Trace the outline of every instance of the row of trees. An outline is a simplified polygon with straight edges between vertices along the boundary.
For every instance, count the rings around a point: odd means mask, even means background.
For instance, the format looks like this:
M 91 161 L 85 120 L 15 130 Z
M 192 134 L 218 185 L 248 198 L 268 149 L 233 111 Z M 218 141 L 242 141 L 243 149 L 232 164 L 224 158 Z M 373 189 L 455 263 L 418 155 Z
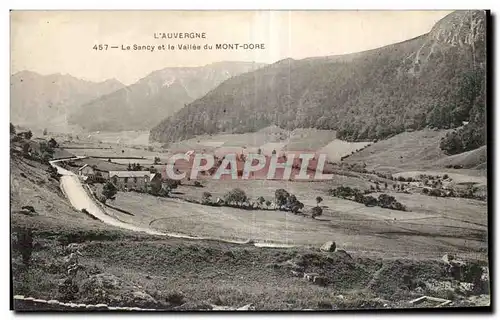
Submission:
M 351 188 L 347 186 L 340 186 L 329 191 L 332 196 L 353 201 L 364 204 L 366 206 L 379 206 L 383 208 L 387 208 L 395 210 L 407 211 L 407 208 L 393 197 L 386 194 L 380 194 L 378 198 L 376 198 L 367 194 L 371 191 L 363 192 L 356 188 Z
M 264 204 L 268 210 L 273 204 L 275 209 L 282 211 L 289 211 L 297 214 L 304 208 L 304 204 L 298 200 L 296 196 L 283 189 L 276 189 L 275 194 L 274 202 L 267 200 L 262 196 L 258 197 L 255 202 L 251 203 L 250 199 L 243 190 L 239 188 L 235 188 L 224 195 L 223 199 L 219 199 L 219 203 L 213 201 L 213 195 L 209 192 L 204 192 L 202 195 L 202 204 L 209 205 L 224 205 L 248 208 L 263 208 Z M 314 218 L 322 214 L 322 208 L 318 205 L 324 200 L 319 195 L 316 199 L 317 206 L 312 209 L 312 217 Z

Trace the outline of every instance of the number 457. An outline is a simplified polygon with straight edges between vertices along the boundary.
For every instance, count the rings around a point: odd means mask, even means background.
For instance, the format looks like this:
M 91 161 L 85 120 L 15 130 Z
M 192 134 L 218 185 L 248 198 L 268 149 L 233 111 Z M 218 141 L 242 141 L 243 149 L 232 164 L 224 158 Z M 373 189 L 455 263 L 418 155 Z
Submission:
M 100 45 L 95 44 L 97 45 L 94 45 L 93 49 L 96 50 L 106 50 L 108 49 L 108 45 L 106 44 L 102 45 L 104 44 L 98 44 Z

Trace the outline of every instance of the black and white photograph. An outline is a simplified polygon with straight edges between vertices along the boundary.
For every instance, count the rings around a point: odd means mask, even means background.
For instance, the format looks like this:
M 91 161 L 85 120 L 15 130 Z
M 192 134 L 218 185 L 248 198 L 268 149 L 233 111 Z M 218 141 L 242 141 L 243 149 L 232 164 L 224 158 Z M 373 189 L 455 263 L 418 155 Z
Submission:
M 491 140 L 488 125 L 493 114 L 489 90 L 491 12 L 484 10 L 10 10 L 10 147 L 10 308 L 15 311 L 107 312 L 328 311 L 491 310 L 490 280 L 491 164 Z

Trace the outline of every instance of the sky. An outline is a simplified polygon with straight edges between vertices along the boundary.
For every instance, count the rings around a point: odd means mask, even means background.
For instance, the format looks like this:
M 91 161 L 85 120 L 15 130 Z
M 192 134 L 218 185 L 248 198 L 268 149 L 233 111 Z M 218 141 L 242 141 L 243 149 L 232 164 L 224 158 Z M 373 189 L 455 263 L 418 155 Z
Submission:
M 309 57 L 335 55 L 363 51 L 406 40 L 429 32 L 433 25 L 451 11 L 11 11 L 11 74 L 27 69 L 42 74 L 67 74 L 90 81 L 102 81 L 114 78 L 127 85 L 131 84 L 146 76 L 153 71 L 168 67 L 182 67 L 201 66 L 220 61 L 250 61 L 271 63 L 287 58 L 300 59 Z M 188 32 L 205 33 L 206 39 L 155 39 L 153 34 Z M 264 44 L 264 49 L 215 50 L 215 45 L 223 43 L 254 44 Z M 121 46 L 133 46 L 134 44 L 155 46 L 172 45 L 176 50 L 160 50 L 148 51 L 122 50 Z M 178 50 L 178 44 L 213 45 L 213 50 Z M 108 50 L 93 50 L 96 44 L 108 44 Z

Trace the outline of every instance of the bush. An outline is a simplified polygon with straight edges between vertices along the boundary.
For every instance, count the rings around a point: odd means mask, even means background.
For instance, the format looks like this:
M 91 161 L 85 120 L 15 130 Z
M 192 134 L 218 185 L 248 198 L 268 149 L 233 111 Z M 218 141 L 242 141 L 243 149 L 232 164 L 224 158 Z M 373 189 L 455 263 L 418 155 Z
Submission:
M 29 267 L 31 261 L 31 257 L 33 249 L 33 233 L 31 229 L 22 229 L 17 231 L 17 240 L 14 247 L 21 254 L 23 263 L 26 268 Z
M 431 189 L 428 193 L 429 196 L 441 197 L 442 195 L 442 193 L 440 189 L 434 188 L 435 189 Z
M 277 189 L 275 192 L 275 201 L 276 205 L 280 208 L 284 206 L 285 206 L 286 202 L 290 195 L 285 189 Z
M 320 207 L 318 206 L 311 208 L 312 218 L 318 217 L 316 216 L 321 216 L 323 212 L 323 209 Z
M 170 190 L 175 189 L 181 184 L 181 182 L 180 180 L 166 179 L 164 183 L 164 185 L 170 189 Z
M 212 194 L 208 192 L 203 192 L 202 197 L 202 203 L 205 204 L 211 203 Z
M 380 207 L 385 208 L 402 211 L 406 211 L 406 207 L 400 203 L 392 196 L 390 196 L 386 194 L 381 194 L 378 199 L 378 203 Z
M 363 200 L 363 202 L 365 205 L 366 206 L 377 206 L 378 204 L 378 202 L 376 198 L 372 196 L 365 196 Z
M 240 206 L 245 202 L 248 200 L 248 199 L 245 193 L 242 189 L 236 188 L 227 193 L 224 197 L 224 201 L 229 204 L 233 204 L 234 203 Z
M 102 194 L 104 198 L 104 203 L 109 199 L 114 200 L 117 192 L 117 188 L 114 185 L 114 184 L 108 181 L 104 186 L 102 192 Z

